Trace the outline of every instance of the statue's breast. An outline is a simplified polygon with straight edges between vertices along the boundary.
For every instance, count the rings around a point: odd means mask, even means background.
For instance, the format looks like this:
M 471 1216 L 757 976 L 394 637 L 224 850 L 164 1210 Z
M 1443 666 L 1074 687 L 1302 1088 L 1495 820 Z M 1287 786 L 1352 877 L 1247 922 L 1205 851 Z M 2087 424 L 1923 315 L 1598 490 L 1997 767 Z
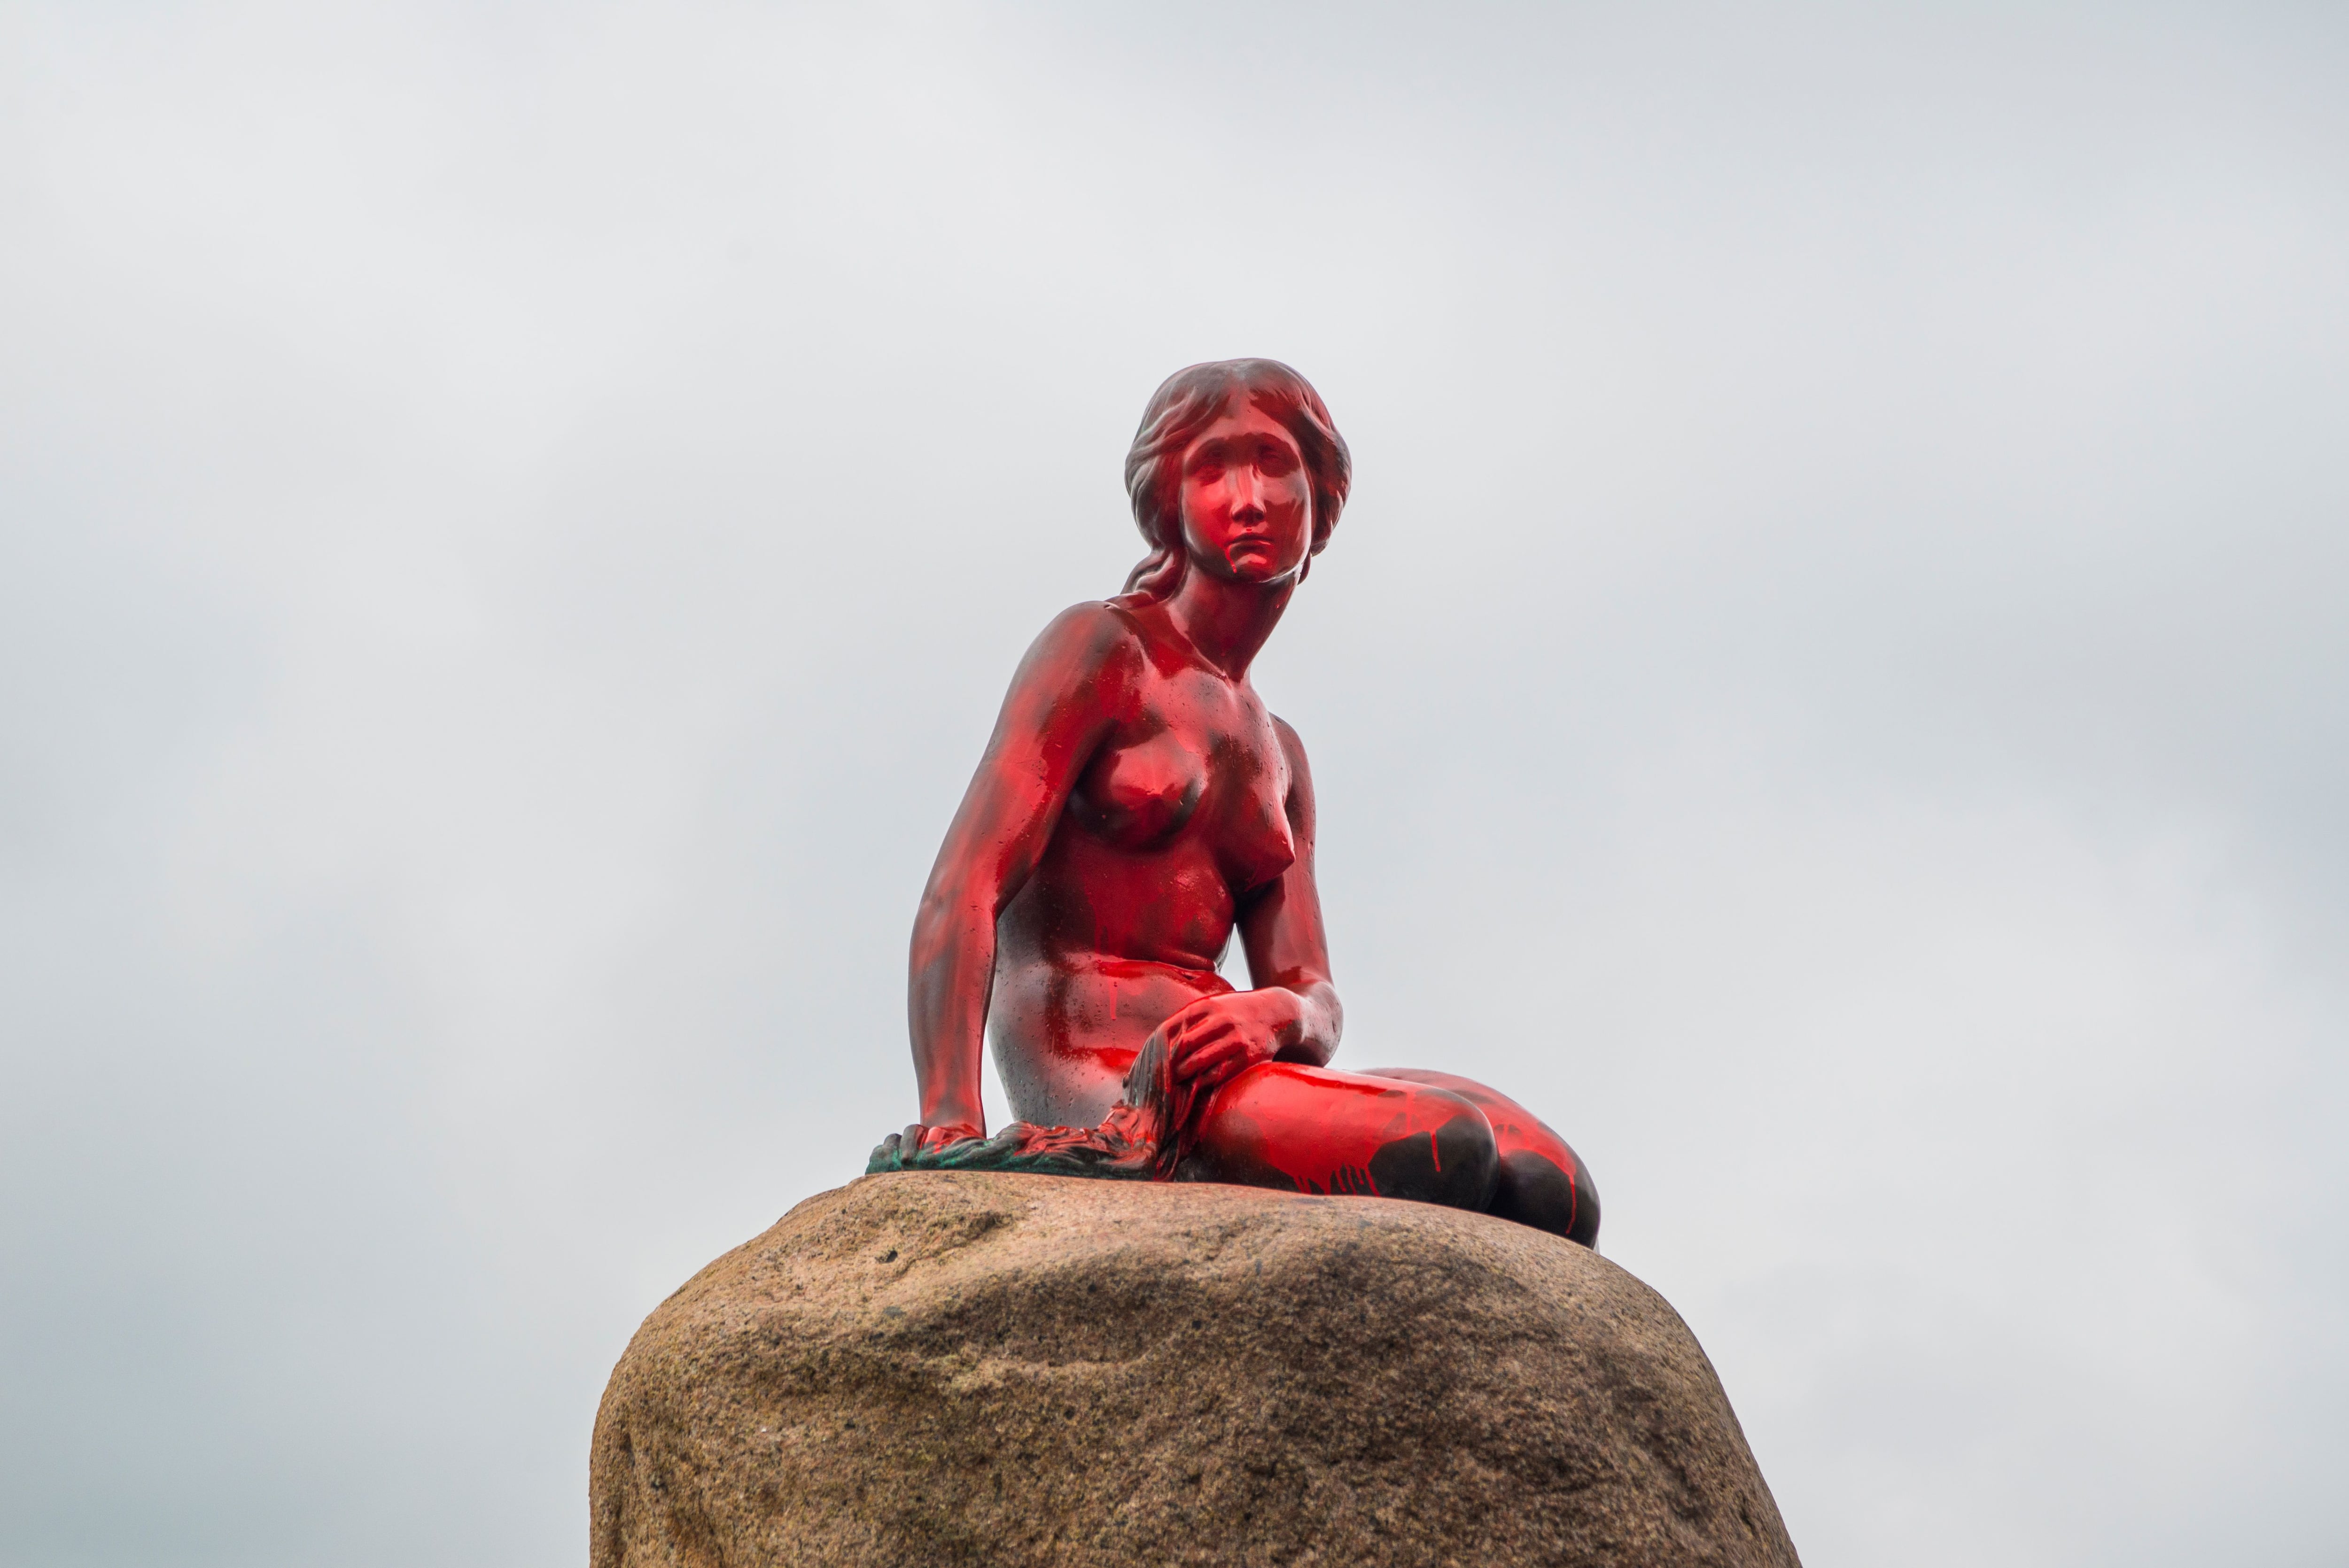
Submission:
M 1297 852 L 1286 811 L 1287 768 L 1272 722 L 1257 703 L 1233 693 L 1226 682 L 1198 677 L 1167 683 L 1143 712 L 1144 733 L 1107 748 L 1085 769 L 1071 799 L 1071 813 L 1087 830 L 1117 848 L 1147 854 L 1188 838 L 1207 852 L 1234 894 L 1276 879 L 1293 862 Z
M 1172 732 L 1164 731 L 1145 741 L 1105 750 L 1084 772 L 1071 799 L 1071 806 L 1088 829 L 1123 849 L 1144 850 L 1156 847 L 1175 836 L 1189 823 L 1206 792 L 1209 779 L 1206 761 Z
M 1216 841 L 1227 880 L 1237 892 L 1245 892 L 1269 882 L 1286 872 L 1297 857 L 1285 808 L 1286 780 L 1268 769 L 1255 773 L 1245 789 L 1233 790 Z

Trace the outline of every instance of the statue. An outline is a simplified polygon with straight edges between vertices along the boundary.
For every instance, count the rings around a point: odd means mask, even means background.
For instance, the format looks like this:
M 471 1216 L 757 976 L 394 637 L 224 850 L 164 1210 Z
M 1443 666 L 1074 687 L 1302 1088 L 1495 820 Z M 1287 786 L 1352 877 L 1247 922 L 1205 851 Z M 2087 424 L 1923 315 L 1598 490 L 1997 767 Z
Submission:
M 1149 552 L 1117 598 L 1077 604 L 1047 626 L 1018 668 L 988 747 L 941 848 L 913 929 L 909 1009 L 922 1119 L 875 1150 L 870 1171 L 967 1168 L 1239 1183 L 1322 1193 L 1381 1195 L 1485 1212 L 1595 1245 L 1600 1212 L 1587 1170 L 1559 1135 L 1503 1094 L 1436 1071 L 1331 1069 L 1341 1027 L 1314 878 L 1315 801 L 1302 742 L 1257 697 L 1247 672 L 1334 530 L 1350 485 L 1350 456 L 1319 395 L 1288 366 L 1252 358 L 1195 366 L 1169 378 L 1152 397 L 1126 461 L 1127 490 Z M 982 1032 L 990 1039 L 1018 1122 L 988 1138 L 981 1103 Z M 1237 990 L 1216 969 L 1237 930 L 1252 986 Z

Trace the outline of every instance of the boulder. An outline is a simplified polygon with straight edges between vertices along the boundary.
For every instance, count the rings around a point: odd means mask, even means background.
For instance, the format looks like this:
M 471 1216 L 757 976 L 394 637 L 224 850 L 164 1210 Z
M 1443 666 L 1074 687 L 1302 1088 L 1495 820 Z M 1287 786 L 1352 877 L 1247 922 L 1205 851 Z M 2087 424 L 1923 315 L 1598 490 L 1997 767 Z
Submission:
M 765 1233 L 709 1265 L 647 1317 L 616 1368 L 597 1418 L 590 1470 L 593 1568 L 882 1564 L 1475 1564 L 1797 1565 L 1794 1550 L 1711 1365 L 1672 1308 L 1626 1272 L 1572 1243 L 1487 1216 L 1387 1200 L 1000 1173 L 905 1172 L 871 1176 L 804 1202 Z

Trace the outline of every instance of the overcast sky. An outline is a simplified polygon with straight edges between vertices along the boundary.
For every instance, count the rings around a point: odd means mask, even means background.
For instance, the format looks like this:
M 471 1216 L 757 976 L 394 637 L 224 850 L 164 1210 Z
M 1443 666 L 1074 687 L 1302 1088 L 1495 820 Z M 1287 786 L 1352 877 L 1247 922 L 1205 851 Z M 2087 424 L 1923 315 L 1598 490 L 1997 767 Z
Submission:
M 1113 593 L 1139 553 L 1119 469 L 1146 395 L 1187 362 L 1272 355 L 1316 382 L 1357 455 L 1355 499 L 1256 676 L 1313 756 L 1347 1065 L 1423 1065 L 1489 1079 L 1541 1110 L 1592 1163 L 1609 1254 L 1671 1298 L 1712 1354 L 1810 1568 L 2339 1563 L 2349 1557 L 2349 13 L 2324 5 L 1753 7 L 56 5 L 0 4 L 0 1564 L 574 1565 L 585 1556 L 586 1439 L 604 1378 L 641 1316 L 698 1265 L 841 1181 L 916 1109 L 901 1000 L 914 901 L 1020 649 L 1061 606 Z

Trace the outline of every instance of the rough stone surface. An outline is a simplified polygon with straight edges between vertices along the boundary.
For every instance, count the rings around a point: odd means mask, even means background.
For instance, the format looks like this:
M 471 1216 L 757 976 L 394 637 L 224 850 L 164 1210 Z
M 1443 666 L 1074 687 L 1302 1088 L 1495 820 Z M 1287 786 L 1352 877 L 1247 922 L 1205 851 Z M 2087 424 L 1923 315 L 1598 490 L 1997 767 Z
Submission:
M 1563 1240 L 1482 1215 L 1368 1198 L 1312 1198 L 1237 1187 L 1099 1182 L 1035 1175 L 909 1172 L 868 1177 L 801 1204 L 766 1233 L 710 1264 L 650 1315 L 615 1370 L 595 1425 L 591 1480 L 593 1568 L 734 1568 L 775 1564 L 1693 1564 L 1796 1566 L 1795 1553 L 1709 1362 L 1670 1305 L 1621 1269 Z

